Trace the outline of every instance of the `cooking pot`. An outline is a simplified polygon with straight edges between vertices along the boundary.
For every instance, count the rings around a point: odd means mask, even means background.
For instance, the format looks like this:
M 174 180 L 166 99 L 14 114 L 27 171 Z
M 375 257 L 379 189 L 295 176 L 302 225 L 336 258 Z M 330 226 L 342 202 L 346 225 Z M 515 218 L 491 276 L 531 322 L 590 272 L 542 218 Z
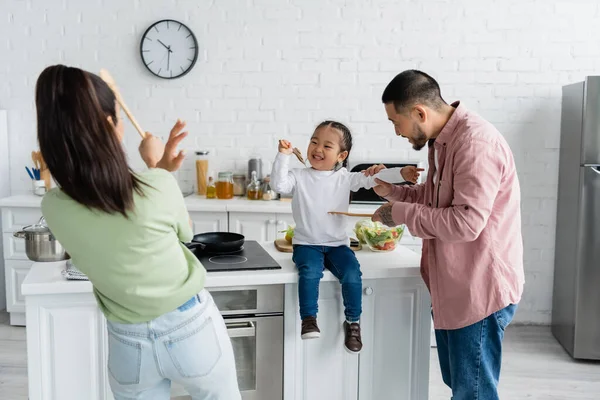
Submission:
M 14 237 L 25 239 L 26 256 L 32 261 L 39 262 L 50 262 L 66 260 L 70 258 L 60 243 L 56 239 L 46 225 L 43 217 L 37 224 L 24 227 L 21 231 L 14 233 Z
M 241 250 L 245 240 L 244 236 L 240 234 L 228 232 L 208 232 L 195 235 L 190 243 L 185 244 L 188 248 L 196 253 L 200 251 L 208 253 L 220 254 L 225 253 L 232 253 Z

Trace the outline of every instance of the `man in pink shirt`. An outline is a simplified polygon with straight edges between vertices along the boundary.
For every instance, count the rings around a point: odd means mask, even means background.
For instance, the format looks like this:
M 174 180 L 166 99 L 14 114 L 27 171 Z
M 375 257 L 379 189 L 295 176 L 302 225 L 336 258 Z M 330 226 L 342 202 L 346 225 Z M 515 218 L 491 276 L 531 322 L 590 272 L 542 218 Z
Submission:
M 489 123 L 457 102 L 449 105 L 442 99 L 438 83 L 430 76 L 420 71 L 410 70 L 399 74 L 387 86 L 382 97 L 389 120 L 393 123 L 397 135 L 408 139 L 416 151 L 428 146 L 429 168 L 425 183 L 412 186 L 396 186 L 380 181 L 374 191 L 390 201 L 378 209 L 373 218 L 389 226 L 405 224 L 412 234 L 423 239 L 421 273 L 431 295 L 433 317 L 440 365 L 444 382 L 451 388 L 454 400 L 499 400 L 497 389 L 501 365 L 502 342 L 505 328 L 511 321 L 521 298 L 524 282 L 520 205 L 520 189 L 512 152 L 502 135 Z M 385 167 L 373 166 L 366 173 L 373 174 Z

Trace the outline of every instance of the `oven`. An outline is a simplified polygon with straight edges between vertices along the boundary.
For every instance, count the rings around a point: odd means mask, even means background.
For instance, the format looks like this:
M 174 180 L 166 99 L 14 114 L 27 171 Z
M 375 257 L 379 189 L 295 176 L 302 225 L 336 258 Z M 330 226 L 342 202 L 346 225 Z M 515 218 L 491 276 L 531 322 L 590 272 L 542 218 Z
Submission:
M 256 286 L 208 289 L 223 317 L 232 343 L 237 371 L 238 383 L 243 400 L 281 400 L 283 396 L 283 353 L 284 323 L 283 319 L 284 301 L 284 285 L 263 285 Z M 183 395 L 185 391 L 172 391 L 172 399 L 187 400 L 189 396 Z

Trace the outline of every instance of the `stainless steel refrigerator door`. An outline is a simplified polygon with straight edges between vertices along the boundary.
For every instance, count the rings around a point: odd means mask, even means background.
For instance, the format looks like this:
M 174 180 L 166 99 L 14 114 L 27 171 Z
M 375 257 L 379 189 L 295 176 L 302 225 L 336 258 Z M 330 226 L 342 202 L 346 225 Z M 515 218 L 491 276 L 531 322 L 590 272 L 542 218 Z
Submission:
M 562 98 L 560 156 L 557 211 L 557 225 L 555 245 L 555 258 L 552 321 L 552 332 L 557 339 L 569 353 L 573 356 L 577 288 L 576 279 L 577 273 L 576 264 L 578 241 L 579 219 L 579 208 L 582 185 L 580 181 L 581 170 L 582 132 L 582 120 L 584 100 L 584 82 L 563 86 Z
M 574 358 L 600 360 L 600 165 L 586 166 L 581 168 L 582 188 L 579 218 L 578 243 L 579 243 L 577 261 L 578 270 L 577 283 L 577 295 L 574 350 Z
M 600 164 L 600 76 L 591 76 L 586 78 L 585 83 L 583 109 L 583 125 L 582 146 L 581 150 L 582 158 L 580 164 Z

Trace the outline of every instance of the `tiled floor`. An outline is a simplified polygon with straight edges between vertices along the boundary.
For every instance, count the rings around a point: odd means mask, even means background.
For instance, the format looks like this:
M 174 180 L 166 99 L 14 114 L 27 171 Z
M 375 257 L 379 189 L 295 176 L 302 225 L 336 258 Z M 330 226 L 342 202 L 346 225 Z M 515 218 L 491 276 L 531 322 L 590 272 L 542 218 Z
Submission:
M 554 339 L 546 327 L 512 327 L 507 330 L 502 374 L 500 386 L 500 397 L 504 400 L 560 400 L 577 399 L 600 400 L 600 363 L 578 362 L 573 361 Z M 7 314 L 0 314 L 0 400 L 27 400 L 27 378 L 25 332 L 24 328 L 9 326 Z M 442 381 L 438 365 L 436 351 L 432 349 L 431 357 L 430 400 L 448 400 L 450 396 L 449 389 L 445 387 Z

